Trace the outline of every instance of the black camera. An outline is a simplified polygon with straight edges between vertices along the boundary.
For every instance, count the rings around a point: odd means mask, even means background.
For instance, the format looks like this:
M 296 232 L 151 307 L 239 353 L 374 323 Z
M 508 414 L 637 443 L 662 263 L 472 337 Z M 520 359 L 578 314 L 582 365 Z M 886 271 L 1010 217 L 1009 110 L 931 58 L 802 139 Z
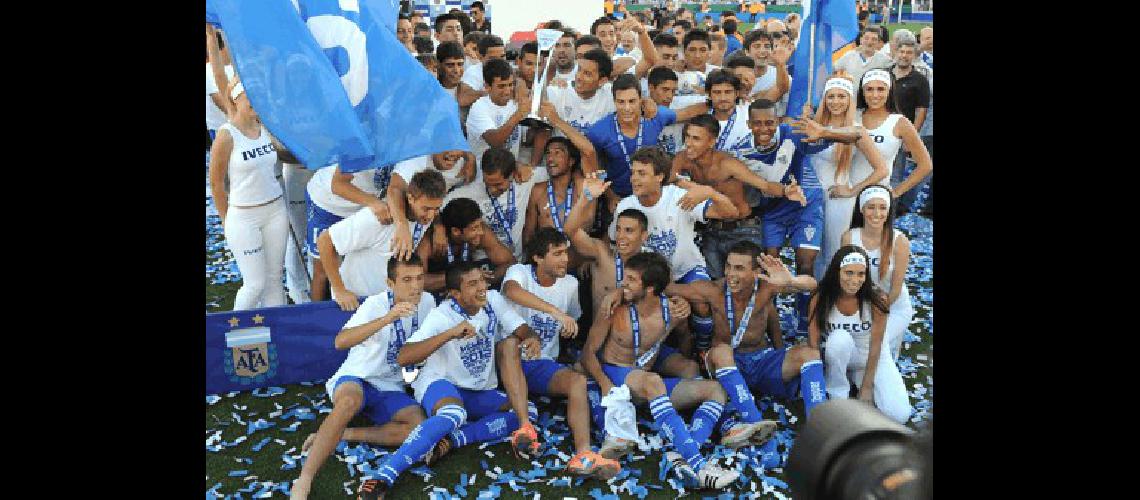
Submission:
M 789 453 L 786 472 L 792 494 L 799 500 L 830 499 L 932 499 L 933 472 L 932 441 L 932 423 L 918 433 L 888 418 L 871 405 L 857 400 L 833 400 L 816 406 Z

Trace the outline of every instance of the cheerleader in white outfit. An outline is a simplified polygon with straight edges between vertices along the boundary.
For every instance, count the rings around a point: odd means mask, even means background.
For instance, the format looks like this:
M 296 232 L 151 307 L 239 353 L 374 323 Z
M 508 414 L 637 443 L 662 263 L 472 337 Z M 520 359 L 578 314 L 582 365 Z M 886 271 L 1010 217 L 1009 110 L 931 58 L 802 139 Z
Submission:
M 274 166 L 280 156 L 283 161 L 297 162 L 268 132 L 253 109 L 240 82 L 234 81 L 228 94 L 234 105 L 229 121 L 219 127 L 212 149 L 209 173 L 212 195 L 223 224 L 226 242 L 235 258 L 242 276 L 242 285 L 235 297 L 234 310 L 240 310 L 281 305 L 286 303 L 282 280 L 289 223 L 281 184 L 275 178 Z M 230 188 L 228 194 L 223 187 L 228 174 Z
M 893 194 L 897 198 L 916 186 L 926 177 L 932 173 L 933 167 L 930 155 L 911 121 L 903 115 L 897 112 L 898 107 L 893 88 L 895 84 L 893 74 L 887 70 L 875 69 L 864 73 L 857 99 L 859 111 L 855 118 L 855 124 L 863 127 L 870 136 L 877 150 L 887 166 L 887 176 L 880 184 L 890 188 L 891 171 L 900 147 L 904 147 L 918 165 L 907 178 L 892 188 Z M 854 155 L 851 169 L 853 177 L 860 172 L 872 170 L 872 164 L 867 156 L 859 152 Z
M 842 243 L 856 245 L 864 249 L 870 258 L 870 274 L 874 285 L 888 295 L 889 313 L 885 334 L 885 338 L 893 359 L 897 361 L 902 343 L 909 325 L 915 313 L 905 281 L 905 276 L 911 255 L 909 240 L 904 233 L 892 227 L 895 219 L 890 190 L 874 184 L 863 190 L 858 197 L 858 206 L 853 209 L 851 229 L 843 235 Z
M 821 334 L 826 333 L 826 338 L 822 340 L 826 389 L 831 399 L 848 399 L 852 382 L 858 387 L 858 399 L 872 403 L 888 417 L 900 423 L 906 423 L 912 412 L 904 382 L 884 340 L 888 311 L 885 295 L 873 285 L 867 275 L 870 269 L 868 255 L 856 245 L 845 245 L 838 250 L 812 297 L 810 305 L 809 346 L 817 350 L 821 344 Z
M 828 264 L 840 245 L 840 239 L 851 223 L 851 215 L 855 202 L 853 195 L 868 186 L 885 180 L 889 174 L 889 164 L 884 162 L 872 139 L 865 131 L 861 131 L 854 148 L 850 144 L 834 143 L 825 150 L 809 157 L 822 186 L 828 193 L 824 208 L 824 234 L 822 243 L 822 258 L 816 259 L 814 275 L 817 281 L 821 279 Z M 823 102 L 815 116 L 815 120 L 822 125 L 832 127 L 853 127 L 855 122 L 856 108 L 853 102 L 855 95 L 854 83 L 845 71 L 837 71 L 826 81 Z M 852 167 L 852 159 L 856 150 L 864 160 L 857 169 Z

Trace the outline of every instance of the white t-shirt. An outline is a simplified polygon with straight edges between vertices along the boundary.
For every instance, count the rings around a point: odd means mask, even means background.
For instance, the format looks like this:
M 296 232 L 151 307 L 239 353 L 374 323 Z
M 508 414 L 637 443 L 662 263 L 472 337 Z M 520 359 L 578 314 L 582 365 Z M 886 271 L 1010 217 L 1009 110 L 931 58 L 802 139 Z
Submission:
M 489 318 L 484 307 L 468 321 L 478 330 L 474 337 L 464 340 L 451 340 L 429 355 L 415 380 L 411 383 L 417 400 L 422 401 L 425 391 L 435 380 L 446 379 L 460 389 L 477 391 L 495 389 L 498 384 L 495 362 L 495 344 L 526 323 L 497 291 L 487 290 L 487 304 L 495 314 L 497 319 L 495 331 L 488 332 Z M 424 322 L 408 342 L 420 342 L 431 338 L 457 325 L 467 319 L 452 308 L 453 298 L 445 300 L 429 313 Z
M 747 123 L 749 114 L 747 104 L 738 104 L 735 109 L 734 114 L 730 116 L 728 120 L 718 120 L 721 130 L 716 139 L 714 146 L 721 144 L 720 138 L 724 137 L 723 145 L 717 149 L 734 155 L 739 150 L 750 148 L 752 145 L 752 133 Z M 728 129 L 729 122 L 732 122 L 732 128 Z
M 843 70 L 852 76 L 856 86 L 858 86 L 864 72 L 875 67 L 885 67 L 890 65 L 892 61 L 889 55 L 877 51 L 870 59 L 864 59 L 861 53 L 857 50 L 852 50 L 845 54 L 836 61 L 834 65 L 835 70 Z
M 407 339 L 415 333 L 412 329 L 413 319 L 411 315 L 386 326 L 359 344 L 351 348 L 344 362 L 326 384 L 326 389 L 331 399 L 338 379 L 344 376 L 353 376 L 361 378 L 380 391 L 403 391 L 405 386 L 401 367 L 395 362 L 400 350 Z M 391 310 L 387 293 L 380 293 L 367 298 L 353 314 L 341 330 L 362 325 L 382 317 Z M 417 326 L 424 324 L 427 316 L 436 304 L 431 294 L 423 291 L 415 314 Z M 401 342 L 397 337 L 395 323 L 400 323 L 406 337 Z
M 454 198 L 468 198 L 478 204 L 485 222 L 499 240 L 510 249 L 516 260 L 523 261 L 522 231 L 525 221 L 527 205 L 533 186 L 537 183 L 549 180 L 549 176 L 545 167 L 535 167 L 531 178 L 525 183 L 510 182 L 514 192 L 514 211 L 510 207 L 512 190 L 509 188 L 499 195 L 495 200 L 499 207 L 506 223 L 510 228 L 510 238 L 500 223 L 482 177 L 481 173 L 473 183 L 457 188 L 444 198 L 443 208 Z M 487 257 L 484 249 L 478 249 L 472 257 L 477 260 Z
M 661 197 L 654 206 L 644 207 L 635 195 L 628 196 L 620 201 L 615 210 L 615 214 L 620 213 L 629 207 L 642 211 L 647 217 L 649 224 L 649 235 L 646 245 L 669 259 L 672 277 L 674 281 L 698 266 L 706 266 L 706 261 L 695 243 L 696 232 L 694 225 L 698 222 L 706 222 L 705 215 L 712 200 L 707 200 L 688 211 L 683 211 L 677 203 L 688 191 L 673 185 L 668 185 L 663 188 Z M 616 216 L 609 227 L 609 237 L 616 240 Z
M 708 74 L 712 71 L 721 68 L 718 66 L 706 63 L 705 71 L 688 70 L 677 72 L 678 78 L 678 88 L 675 95 L 686 95 L 699 94 L 704 92 L 705 84 Z
M 407 185 L 416 173 L 427 170 L 430 168 L 441 173 L 445 181 L 448 192 L 462 183 L 463 179 L 459 174 L 465 164 L 466 158 L 462 156 L 450 170 L 440 170 L 435 167 L 430 155 L 425 155 L 403 161 L 396 164 L 393 171 L 393 175 L 399 174 Z
M 568 274 L 560 278 L 550 287 L 543 287 L 535 279 L 532 264 L 514 264 L 507 271 L 503 280 L 504 286 L 507 281 L 515 281 L 525 290 L 535 295 L 573 318 L 578 319 L 582 313 L 578 296 L 578 280 L 573 276 Z M 528 324 L 533 331 L 539 336 L 542 342 L 541 359 L 556 359 L 559 354 L 559 333 L 561 325 L 549 314 L 525 307 L 511 301 L 504 293 L 503 297 Z
M 669 155 L 674 155 L 685 149 L 683 142 L 683 134 L 684 122 L 679 122 L 667 126 L 663 129 L 659 137 L 658 143 Z M 708 99 L 703 95 L 688 95 L 684 96 L 675 96 L 671 102 L 669 108 L 675 111 L 681 110 L 695 104 L 703 103 Z
M 208 61 L 206 64 L 206 127 L 210 130 L 217 130 L 222 124 L 226 122 L 226 117 L 224 113 L 213 101 L 210 96 L 221 91 L 218 87 L 213 74 L 211 65 Z M 228 78 L 232 81 L 234 73 L 234 69 L 232 65 L 225 65 L 223 69 Z M 221 97 L 228 100 L 228 95 L 223 92 Z
M 491 101 L 490 96 L 483 96 L 472 104 L 466 122 L 467 138 L 472 152 L 476 159 L 477 164 L 481 164 L 483 153 L 491 147 L 482 135 L 489 130 L 496 129 L 504 125 L 517 110 L 517 103 L 513 99 L 503 106 L 498 106 Z M 504 145 L 506 149 L 512 152 L 517 160 L 522 136 L 525 132 L 526 127 L 517 124 Z
M 455 87 L 449 88 L 444 87 L 445 92 L 452 97 L 452 98 L 457 99 L 458 84 Z
M 555 73 L 551 80 L 561 80 L 567 82 L 568 84 L 574 82 L 576 77 L 576 73 L 578 68 L 575 61 L 574 67 L 567 73 L 560 73 L 556 68 Z
M 776 77 L 777 69 L 772 65 L 768 65 L 764 75 L 758 77 L 749 94 L 752 95 L 769 89 L 776 85 Z
M 483 65 L 481 62 L 466 67 L 461 78 L 461 82 L 465 83 L 475 91 L 480 91 L 484 90 L 485 86 L 483 75 Z
M 314 204 L 327 211 L 342 218 L 350 216 L 360 210 L 362 206 L 333 193 L 332 188 L 332 181 L 338 166 L 335 164 L 318 169 L 313 175 L 306 187 L 310 198 Z M 351 184 L 365 192 L 379 198 L 387 181 L 381 177 L 385 173 L 384 169 L 373 168 L 352 173 Z
M 359 296 L 371 296 L 385 291 L 388 287 L 386 281 L 388 260 L 392 254 L 390 247 L 395 228 L 394 224 L 381 224 L 369 208 L 363 208 L 350 216 L 330 226 L 327 230 L 338 254 L 344 256 L 339 269 L 345 289 Z M 419 223 L 409 221 L 409 229 L 414 237 Z M 420 242 L 427 233 L 427 228 L 423 228 Z
M 606 116 L 616 110 L 614 103 L 612 91 L 612 83 L 606 81 L 590 99 L 582 99 L 572 87 L 562 88 L 555 86 L 549 86 L 546 91 L 548 99 L 554 106 L 560 117 L 584 134 L 587 129 Z M 554 136 L 565 136 L 559 130 Z

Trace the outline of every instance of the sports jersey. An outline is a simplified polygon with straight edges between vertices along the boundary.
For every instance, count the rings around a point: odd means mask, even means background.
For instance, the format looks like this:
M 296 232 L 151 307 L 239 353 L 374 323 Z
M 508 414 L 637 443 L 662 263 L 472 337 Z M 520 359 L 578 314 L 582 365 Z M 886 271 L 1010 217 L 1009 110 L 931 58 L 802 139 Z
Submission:
M 830 141 L 818 141 L 814 144 L 803 142 L 803 136 L 794 133 L 791 124 L 780 124 L 771 143 L 779 145 L 768 152 L 754 146 L 742 149 L 737 152 L 739 158 L 749 169 L 767 181 L 788 184 L 794 176 L 807 197 L 823 197 L 822 188 L 814 170 L 804 162 L 805 155 L 814 154 L 824 150 L 830 145 Z M 751 207 L 764 206 L 768 212 L 778 211 L 782 212 L 795 210 L 801 206 L 798 202 L 780 198 L 770 197 L 749 186 L 745 186 L 745 193 Z
M 752 132 L 748 125 L 749 110 L 747 104 L 740 104 L 735 107 L 733 114 L 725 120 L 718 120 L 720 127 L 720 131 L 713 146 L 718 150 L 724 151 L 734 155 L 739 151 L 750 148 L 752 144 Z
M 402 161 L 396 164 L 393 170 L 392 174 L 399 174 L 406 184 L 410 183 L 411 179 L 416 173 L 427 170 L 430 168 L 439 172 L 444 178 L 448 192 L 463 183 L 463 179 L 460 173 L 466 162 L 466 157 L 462 157 L 457 161 L 453 167 L 447 170 L 440 170 L 436 168 L 432 159 L 432 155 L 426 155 Z
M 658 112 L 653 119 L 641 118 L 638 135 L 634 137 L 627 137 L 619 131 L 616 113 L 611 113 L 586 131 L 585 135 L 593 144 L 598 153 L 602 166 L 607 171 L 607 180 L 611 182 L 611 189 L 620 196 L 627 196 L 633 191 L 629 181 L 631 165 L 629 158 L 641 147 L 656 145 L 661 133 L 666 126 L 676 122 L 676 112 L 663 106 L 658 106 Z
M 535 167 L 530 179 L 524 183 L 511 182 L 511 187 L 498 194 L 493 203 L 481 176 L 472 183 L 455 189 L 444 198 L 443 208 L 455 198 L 468 198 L 478 204 L 485 222 L 499 240 L 510 250 L 518 261 L 526 260 L 523 254 L 522 230 L 525 223 L 526 209 L 532 189 L 535 184 L 549 179 L 546 167 Z M 474 261 L 487 257 L 484 249 L 478 249 L 474 254 Z
M 466 65 L 462 76 L 461 77 L 461 82 L 466 84 L 474 90 L 477 91 L 483 91 L 485 88 L 485 84 L 483 74 L 483 63 L 479 62 L 471 65 Z
M 525 290 L 540 298 L 573 318 L 578 319 L 582 313 L 578 296 L 578 279 L 568 274 L 556 280 L 554 284 L 548 287 L 542 287 L 535 278 L 534 272 L 535 267 L 531 264 L 515 264 L 509 267 L 503 279 L 504 286 L 509 281 L 515 281 Z M 513 302 L 504 294 L 504 298 L 511 304 L 519 315 L 524 318 L 533 331 L 538 335 L 542 342 L 541 359 L 556 359 L 559 354 L 559 337 L 560 323 L 546 313 L 525 307 Z
M 227 174 L 230 181 L 228 201 L 231 206 L 252 207 L 266 203 L 284 194 L 281 184 L 277 180 L 274 171 L 278 156 L 268 131 L 264 126 L 260 126 L 257 138 L 248 138 L 232 124 L 227 122 L 221 125 L 219 130 L 226 130 L 232 138 L 232 150 L 230 154 Z
M 476 391 L 494 389 L 498 384 L 495 362 L 495 344 L 526 323 L 497 291 L 487 290 L 487 304 L 469 319 L 453 308 L 454 299 L 446 299 L 428 314 L 420 328 L 407 342 L 420 342 L 436 336 L 466 320 L 477 330 L 477 334 L 469 339 L 455 339 L 447 342 L 427 357 L 417 377 L 411 384 L 417 400 L 422 400 L 426 389 L 437 380 L 444 379 L 461 389 Z M 488 309 L 494 313 L 495 323 L 493 330 L 489 331 L 490 321 Z
M 546 89 L 548 100 L 553 105 L 562 119 L 583 133 L 589 128 L 607 115 L 615 111 L 611 82 L 605 82 L 590 99 L 582 99 L 572 87 L 562 88 L 555 86 L 550 86 Z M 556 130 L 554 136 L 565 136 L 561 132 Z
M 758 75 L 756 80 L 750 92 L 750 96 L 760 92 L 765 91 L 776 85 L 776 68 L 772 65 L 767 65 L 767 69 L 763 75 Z
M 413 316 L 409 315 L 386 326 L 349 350 L 347 357 L 340 367 L 326 383 L 327 392 L 332 397 L 336 382 L 343 376 L 359 377 L 381 391 L 403 391 L 405 386 L 401 368 L 396 361 L 399 352 L 408 337 L 414 334 L 413 325 Z M 389 313 L 391 309 L 390 298 L 386 292 L 369 296 L 352 315 L 342 330 L 362 325 L 380 318 Z M 424 323 L 428 313 L 437 305 L 429 292 L 422 292 L 416 311 L 414 324 L 418 327 Z M 403 339 L 397 334 L 403 331 Z
M 390 248 L 395 228 L 394 224 L 381 224 L 369 208 L 363 208 L 350 216 L 330 226 L 327 230 L 337 253 L 344 256 L 339 269 L 344 286 L 348 291 L 361 296 L 377 294 L 387 289 L 387 262 L 392 254 Z M 427 228 L 417 222 L 409 221 L 409 229 L 412 233 L 414 250 L 427 232 Z
M 671 155 L 675 155 L 680 151 L 685 149 L 683 138 L 684 123 L 674 123 L 664 128 L 659 137 L 659 144 L 665 151 Z M 674 97 L 669 106 L 673 111 L 678 111 L 695 104 L 703 103 L 707 100 L 706 96 L 700 95 L 689 95 L 687 96 L 678 96 Z
M 332 192 L 332 181 L 338 167 L 334 164 L 320 169 L 314 174 L 307 185 L 307 190 L 311 201 L 322 209 L 340 217 L 348 217 L 363 207 Z M 378 198 L 382 195 L 390 179 L 391 167 L 383 167 L 363 170 L 351 173 L 352 177 L 350 184 L 367 193 Z
M 466 121 L 467 139 L 477 163 L 481 164 L 483 154 L 491 145 L 483 138 L 483 134 L 490 130 L 499 128 L 504 125 L 517 110 L 517 102 L 512 99 L 505 106 L 500 106 L 491 101 L 490 96 L 483 96 L 472 104 Z M 517 124 L 503 146 L 518 158 L 521 139 L 527 128 L 523 126 Z
M 645 245 L 669 259 L 673 281 L 679 279 L 695 268 L 706 266 L 704 258 L 694 241 L 696 236 L 694 225 L 698 222 L 706 222 L 706 213 L 712 202 L 708 199 L 685 212 L 677 203 L 688 191 L 673 185 L 663 186 L 661 197 L 653 206 L 645 207 L 636 196 L 628 196 L 619 202 L 614 213 L 619 214 L 627 208 L 637 209 L 645 214 L 649 223 L 649 236 Z M 609 227 L 609 238 L 616 239 L 616 216 Z

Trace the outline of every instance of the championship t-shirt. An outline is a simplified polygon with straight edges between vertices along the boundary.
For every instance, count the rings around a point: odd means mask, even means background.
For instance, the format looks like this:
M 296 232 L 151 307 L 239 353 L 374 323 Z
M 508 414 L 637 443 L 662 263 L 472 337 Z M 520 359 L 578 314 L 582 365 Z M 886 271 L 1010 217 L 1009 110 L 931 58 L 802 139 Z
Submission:
M 645 214 L 649 223 L 649 236 L 645 246 L 651 248 L 669 260 L 673 281 L 677 280 L 693 269 L 699 266 L 706 266 L 706 262 L 695 242 L 696 233 L 694 225 L 698 222 L 706 222 L 705 214 L 712 202 L 707 200 L 686 211 L 679 206 L 678 202 L 688 191 L 673 185 L 665 185 L 659 200 L 652 207 L 645 207 L 636 196 L 628 196 L 619 202 L 614 213 L 619 213 L 629 208 L 637 209 Z M 616 240 L 616 216 L 609 227 L 609 237 Z
M 401 368 L 396 361 L 400 350 L 408 338 L 415 333 L 412 329 L 413 316 L 409 315 L 386 326 L 349 350 L 347 357 L 340 367 L 326 383 L 326 389 L 331 399 L 337 381 L 340 377 L 347 376 L 360 377 L 380 391 L 403 391 L 405 386 Z M 341 330 L 363 325 L 387 315 L 391 308 L 387 292 L 369 296 L 353 314 Z M 428 314 L 437 305 L 429 292 L 422 292 L 415 315 L 415 325 L 423 325 Z M 402 339 L 398 334 L 401 328 L 404 334 Z
M 578 279 L 568 274 L 556 280 L 551 287 L 542 287 L 535 278 L 533 264 L 514 264 L 507 271 L 503 280 L 504 285 L 509 281 L 514 281 L 526 290 L 577 320 L 582 314 L 578 296 Z M 542 341 L 542 352 L 540 357 L 544 359 L 556 359 L 559 354 L 559 333 L 561 325 L 549 314 L 525 307 L 513 302 L 504 294 L 504 298 L 514 307 L 516 312 L 523 318 Z

